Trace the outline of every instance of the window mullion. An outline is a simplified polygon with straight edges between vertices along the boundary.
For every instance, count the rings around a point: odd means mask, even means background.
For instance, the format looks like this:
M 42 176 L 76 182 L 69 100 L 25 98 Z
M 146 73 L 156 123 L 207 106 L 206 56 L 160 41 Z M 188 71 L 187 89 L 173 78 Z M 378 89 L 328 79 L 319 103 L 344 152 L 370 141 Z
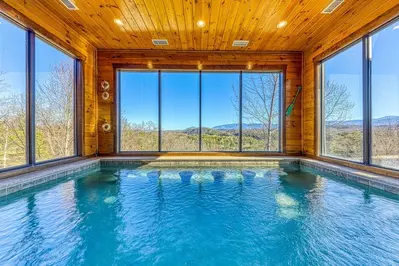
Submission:
M 363 99 L 363 163 L 369 166 L 371 155 L 371 142 L 372 144 L 371 137 L 371 68 L 370 45 L 370 38 L 367 34 L 363 39 Z
M 27 110 L 27 121 L 26 140 L 27 146 L 26 150 L 27 154 L 28 164 L 32 165 L 36 163 L 35 156 L 35 104 L 34 106 L 35 100 L 35 34 L 32 30 L 28 30 L 27 35 L 27 95 L 27 100 L 26 104 Z

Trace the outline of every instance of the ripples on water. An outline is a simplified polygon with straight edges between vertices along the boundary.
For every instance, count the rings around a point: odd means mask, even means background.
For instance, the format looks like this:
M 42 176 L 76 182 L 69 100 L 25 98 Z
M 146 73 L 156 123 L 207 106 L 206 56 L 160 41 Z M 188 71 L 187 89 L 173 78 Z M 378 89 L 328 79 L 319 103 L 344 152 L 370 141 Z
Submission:
M 399 265 L 399 199 L 366 188 L 344 183 L 334 178 L 326 178 L 292 169 L 205 169 L 154 169 L 142 167 L 137 169 L 107 169 L 89 176 L 29 191 L 0 200 L 0 265 L 28 264 L 33 265 L 121 265 L 333 265 Z

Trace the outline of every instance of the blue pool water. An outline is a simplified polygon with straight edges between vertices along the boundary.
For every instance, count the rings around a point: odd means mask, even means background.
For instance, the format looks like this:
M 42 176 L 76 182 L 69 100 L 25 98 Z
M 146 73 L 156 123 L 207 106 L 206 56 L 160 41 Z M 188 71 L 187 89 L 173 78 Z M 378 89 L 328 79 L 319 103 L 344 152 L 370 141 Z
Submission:
M 399 265 L 399 199 L 362 186 L 346 183 L 336 178 L 313 174 L 293 168 L 278 169 L 258 168 L 152 168 L 144 166 L 130 169 L 107 168 L 82 178 L 68 180 L 0 199 L 0 265 Z

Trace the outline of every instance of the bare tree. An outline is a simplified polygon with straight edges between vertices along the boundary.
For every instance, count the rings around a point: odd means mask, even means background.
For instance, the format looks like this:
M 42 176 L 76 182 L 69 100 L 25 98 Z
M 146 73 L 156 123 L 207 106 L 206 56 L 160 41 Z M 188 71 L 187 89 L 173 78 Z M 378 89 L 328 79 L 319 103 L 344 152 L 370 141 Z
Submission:
M 242 96 L 243 106 L 242 104 L 243 122 L 251 124 L 261 124 L 261 129 L 256 130 L 259 138 L 263 140 L 264 144 L 264 149 L 268 151 L 272 150 L 272 146 L 273 142 L 272 138 L 273 134 L 278 133 L 278 129 L 277 125 L 279 120 L 279 99 L 280 93 L 279 89 L 280 85 L 279 78 L 279 74 L 275 73 L 258 73 L 249 75 L 243 80 L 242 87 Z M 234 88 L 236 95 L 232 101 L 237 111 L 239 108 L 237 101 L 238 96 L 237 88 Z M 276 138 L 276 143 L 279 143 Z M 273 145 L 277 146 L 278 144 Z
M 349 100 L 351 95 L 348 90 L 346 85 L 340 85 L 333 81 L 327 81 L 324 92 L 324 97 L 325 113 L 324 117 L 325 121 L 329 121 L 331 126 L 332 124 L 336 125 L 351 118 L 351 111 L 355 105 L 355 103 Z
M 36 135 L 37 157 L 41 160 L 68 156 L 73 155 L 74 149 L 74 108 L 73 99 L 74 95 L 73 91 L 74 87 L 73 65 L 66 63 L 62 63 L 53 66 L 48 78 L 43 82 L 37 82 L 36 98 L 35 102 L 36 114 Z

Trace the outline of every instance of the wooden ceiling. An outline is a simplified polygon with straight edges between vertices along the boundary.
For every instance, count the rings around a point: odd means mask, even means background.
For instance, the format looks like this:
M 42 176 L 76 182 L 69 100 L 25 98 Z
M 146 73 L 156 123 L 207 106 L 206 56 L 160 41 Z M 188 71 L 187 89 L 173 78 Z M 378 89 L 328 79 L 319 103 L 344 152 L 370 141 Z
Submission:
M 369 14 L 377 11 L 382 13 L 399 4 L 399 0 L 347 0 L 332 14 L 328 15 L 320 13 L 332 0 L 74 0 L 79 10 L 73 11 L 68 10 L 59 0 L 4 0 L 10 5 L 16 8 L 28 5 L 41 5 L 54 15 L 74 29 L 96 47 L 100 49 L 160 49 L 183 50 L 279 50 L 302 51 L 316 44 L 324 38 L 331 38 L 330 33 L 337 35 L 348 32 L 348 28 L 360 24 L 368 23 L 373 18 Z M 154 46 L 150 39 L 165 39 L 169 40 L 169 46 Z M 248 47 L 232 47 L 233 40 L 250 40 Z M 285 28 L 278 29 L 276 24 L 285 19 L 289 23 Z M 206 25 L 203 29 L 196 26 L 198 20 L 204 20 Z M 125 25 L 119 26 L 114 23 L 114 19 L 121 19 Z

